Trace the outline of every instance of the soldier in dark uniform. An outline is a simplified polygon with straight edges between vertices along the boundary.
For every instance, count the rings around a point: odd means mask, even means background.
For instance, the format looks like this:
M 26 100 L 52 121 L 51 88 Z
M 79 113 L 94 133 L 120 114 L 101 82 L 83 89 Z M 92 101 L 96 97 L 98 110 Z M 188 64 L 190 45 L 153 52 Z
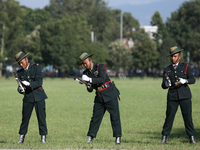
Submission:
M 91 83 L 91 87 L 87 87 L 88 92 L 92 92 L 94 88 L 96 91 L 96 95 L 94 100 L 93 115 L 91 119 L 90 124 L 89 130 L 87 135 L 88 139 L 87 143 L 91 143 L 96 136 L 97 133 L 99 129 L 100 125 L 101 122 L 106 110 L 110 113 L 110 118 L 113 131 L 113 137 L 116 137 L 115 144 L 120 144 L 121 143 L 121 139 L 120 139 L 122 135 L 121 130 L 121 126 L 119 109 L 118 100 L 119 92 L 118 90 L 113 83 L 112 83 L 107 74 L 107 67 L 103 64 L 97 64 L 92 62 L 91 56 L 93 56 L 93 54 L 88 55 L 87 53 L 83 53 L 79 58 L 81 62 L 86 69 L 84 70 L 82 78 L 83 80 Z
M 23 87 L 24 86 L 23 90 L 19 85 L 18 90 L 18 91 L 21 95 L 24 89 L 25 91 L 23 99 L 22 117 L 22 121 L 19 132 L 20 136 L 18 143 L 23 143 L 24 141 L 25 136 L 28 130 L 28 126 L 31 115 L 34 106 L 36 111 L 38 121 L 39 129 L 39 133 L 41 136 L 41 142 L 44 143 L 46 142 L 47 129 L 46 120 L 45 104 L 45 100 L 47 97 L 42 86 L 43 80 L 43 74 L 40 66 L 35 64 L 30 64 L 27 57 L 28 53 L 26 54 L 20 51 L 20 52 L 15 55 L 15 58 L 18 63 L 21 67 L 23 69 L 17 70 L 17 74 L 22 83 Z
M 169 135 L 172 128 L 173 123 L 175 115 L 177 111 L 179 104 L 180 106 L 183 118 L 185 125 L 186 132 L 189 137 L 191 145 L 192 144 L 196 144 L 195 140 L 194 139 L 195 132 L 192 119 L 192 111 L 191 92 L 189 87 L 188 84 L 194 84 L 195 80 L 192 73 L 191 67 L 186 63 L 180 63 L 181 56 L 180 53 L 183 50 L 177 49 L 179 48 L 175 46 L 171 48 L 170 49 L 170 55 L 172 64 L 164 68 L 163 77 L 162 88 L 164 89 L 168 89 L 167 102 L 167 106 L 165 124 L 164 122 L 162 133 L 162 143 L 165 144 L 167 143 L 167 136 Z

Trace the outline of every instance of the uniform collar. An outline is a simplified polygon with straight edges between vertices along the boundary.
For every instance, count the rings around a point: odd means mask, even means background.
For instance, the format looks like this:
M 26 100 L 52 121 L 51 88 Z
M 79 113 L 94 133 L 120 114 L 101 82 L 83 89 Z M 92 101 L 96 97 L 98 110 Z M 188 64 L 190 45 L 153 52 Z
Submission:
M 90 71 L 90 68 L 89 70 L 91 73 L 94 67 L 94 63 L 92 63 L 92 67 Z
M 177 64 L 173 64 L 173 66 L 178 66 L 179 65 L 179 61 Z
M 28 68 L 23 69 L 26 71 L 28 70 L 30 63 L 29 63 L 27 67 Z

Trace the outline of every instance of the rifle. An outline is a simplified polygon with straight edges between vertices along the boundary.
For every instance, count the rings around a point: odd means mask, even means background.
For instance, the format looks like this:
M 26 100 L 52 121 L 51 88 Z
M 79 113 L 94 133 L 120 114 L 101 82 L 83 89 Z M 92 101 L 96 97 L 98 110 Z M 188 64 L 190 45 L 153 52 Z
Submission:
M 166 72 L 165 77 L 169 85 L 170 86 L 171 86 L 171 82 L 168 75 L 167 74 Z
M 72 78 L 81 84 L 85 84 L 87 87 L 91 87 L 92 86 L 91 83 L 88 82 L 81 79 L 77 77 L 68 75 L 68 77 Z
M 21 93 L 24 94 L 25 94 L 25 90 L 23 86 L 22 85 L 21 81 L 18 76 L 16 72 L 13 72 L 14 75 L 19 87 L 22 89 Z

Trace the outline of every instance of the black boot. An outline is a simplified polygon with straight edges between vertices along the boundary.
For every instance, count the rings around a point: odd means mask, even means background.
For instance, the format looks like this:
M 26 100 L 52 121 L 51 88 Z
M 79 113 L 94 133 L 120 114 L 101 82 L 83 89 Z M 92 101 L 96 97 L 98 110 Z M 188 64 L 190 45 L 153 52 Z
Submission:
M 20 137 L 18 143 L 22 143 L 20 144 L 24 143 L 25 135 L 20 135 Z
M 121 143 L 121 137 L 116 137 L 115 143 L 118 145 L 122 144 Z
M 87 144 L 88 143 L 92 143 L 93 139 L 93 137 L 92 136 L 88 136 Z
M 190 144 L 196 144 L 195 139 L 194 141 L 194 136 L 190 136 Z
M 41 141 L 42 143 L 46 143 L 46 135 L 41 135 Z
M 163 135 L 162 138 L 162 142 L 161 140 L 162 144 L 167 144 L 167 135 Z

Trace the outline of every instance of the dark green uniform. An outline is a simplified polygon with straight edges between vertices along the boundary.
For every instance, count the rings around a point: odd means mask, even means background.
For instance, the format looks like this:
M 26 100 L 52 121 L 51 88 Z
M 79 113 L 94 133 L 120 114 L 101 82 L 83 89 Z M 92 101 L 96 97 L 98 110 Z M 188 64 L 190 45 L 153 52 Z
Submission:
M 195 135 L 195 132 L 192 119 L 192 109 L 191 98 L 192 98 L 190 89 L 188 85 L 189 84 L 194 84 L 195 80 L 192 73 L 191 67 L 186 63 L 179 63 L 177 68 L 175 70 L 172 64 L 165 68 L 163 74 L 163 78 L 162 87 L 163 89 L 167 89 L 166 85 L 165 84 L 166 80 L 165 75 L 166 73 L 168 75 L 172 83 L 172 87 L 169 87 L 168 91 L 167 100 L 167 104 L 166 117 L 165 122 L 163 126 L 162 135 L 168 135 L 170 134 L 174 119 L 176 113 L 178 108 L 178 105 L 180 105 L 181 110 L 185 125 L 185 127 L 187 135 L 191 136 Z M 188 80 L 188 84 L 183 84 L 178 87 L 175 86 L 175 82 L 179 81 L 179 78 L 187 79 Z
M 22 135 L 27 133 L 29 121 L 32 113 L 33 107 L 35 107 L 36 112 L 38 121 L 39 129 L 39 134 L 42 135 L 47 135 L 46 115 L 45 108 L 45 100 L 47 97 L 42 87 L 43 79 L 43 74 L 40 66 L 38 65 L 32 65 L 30 64 L 28 68 L 28 70 L 20 69 L 22 70 L 17 71 L 18 77 L 19 77 L 21 81 L 26 81 L 30 82 L 30 87 L 26 87 L 25 92 L 25 94 L 23 99 L 22 118 L 22 122 L 20 127 L 19 134 Z
M 113 131 L 113 137 L 121 137 L 122 135 L 121 130 L 121 126 L 119 109 L 118 100 L 119 92 L 117 88 L 112 84 L 106 72 L 106 66 L 103 64 L 95 64 L 94 62 L 92 70 L 87 69 L 82 73 L 84 74 L 91 78 L 92 78 L 92 88 L 96 90 L 96 95 L 94 100 L 93 115 L 91 119 L 90 124 L 89 130 L 87 135 L 89 136 L 96 137 L 96 135 L 99 129 L 99 127 L 103 117 L 106 110 L 110 113 L 110 118 Z M 88 89 L 89 92 L 92 92 L 92 89 Z

